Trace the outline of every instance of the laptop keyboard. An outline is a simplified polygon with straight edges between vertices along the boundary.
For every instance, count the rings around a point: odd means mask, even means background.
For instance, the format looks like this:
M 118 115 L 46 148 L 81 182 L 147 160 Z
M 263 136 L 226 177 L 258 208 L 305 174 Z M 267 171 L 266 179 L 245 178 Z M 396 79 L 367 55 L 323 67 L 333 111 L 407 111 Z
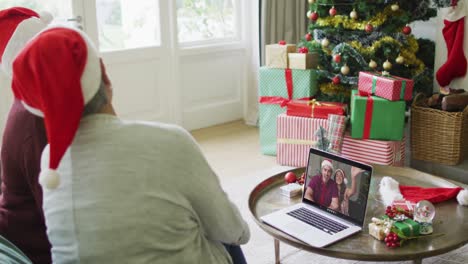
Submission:
M 349 227 L 314 212 L 305 208 L 299 208 L 289 212 L 287 214 L 305 223 L 313 226 L 331 235 L 335 234 L 348 228 Z

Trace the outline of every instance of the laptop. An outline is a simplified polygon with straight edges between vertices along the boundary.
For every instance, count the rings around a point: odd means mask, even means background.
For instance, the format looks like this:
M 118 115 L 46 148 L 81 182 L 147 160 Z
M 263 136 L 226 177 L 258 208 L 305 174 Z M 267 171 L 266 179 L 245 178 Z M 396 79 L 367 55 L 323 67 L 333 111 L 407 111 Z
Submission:
M 301 203 L 271 213 L 260 218 L 263 222 L 296 238 L 314 247 L 324 247 L 357 233 L 363 229 L 370 186 L 371 175 L 373 170 L 371 166 L 316 149 L 310 148 L 306 173 L 307 177 L 304 184 Z

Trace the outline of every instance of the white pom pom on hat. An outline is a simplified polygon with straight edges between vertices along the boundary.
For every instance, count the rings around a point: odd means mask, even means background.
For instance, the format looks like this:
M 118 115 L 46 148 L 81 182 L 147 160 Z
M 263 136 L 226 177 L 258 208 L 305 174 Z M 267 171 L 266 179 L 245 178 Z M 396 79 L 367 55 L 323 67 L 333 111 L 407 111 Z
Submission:
M 457 200 L 459 204 L 464 206 L 468 206 L 468 189 L 464 189 L 459 192 L 457 196 Z
M 57 171 L 52 169 L 46 169 L 41 171 L 39 175 L 39 182 L 42 186 L 47 188 L 48 189 L 56 189 L 60 184 L 60 177 Z
M 81 31 L 73 28 L 54 26 L 42 31 L 22 50 L 13 63 L 13 72 L 12 87 L 15 97 L 23 102 L 27 110 L 34 114 L 43 113 L 49 146 L 49 161 L 48 168 L 43 168 L 40 174 L 40 184 L 49 189 L 54 189 L 60 186 L 60 176 L 56 171 L 67 149 L 72 143 L 79 126 L 85 104 L 89 102 L 98 91 L 102 77 L 101 72 L 99 53 L 88 37 Z

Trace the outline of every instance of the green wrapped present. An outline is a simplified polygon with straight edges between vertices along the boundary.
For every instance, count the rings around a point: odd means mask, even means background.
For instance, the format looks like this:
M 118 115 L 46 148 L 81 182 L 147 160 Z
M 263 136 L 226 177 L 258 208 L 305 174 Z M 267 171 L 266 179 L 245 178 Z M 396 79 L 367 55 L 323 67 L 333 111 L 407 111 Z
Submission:
M 276 155 L 276 141 L 277 135 L 276 120 L 278 115 L 286 112 L 286 108 L 284 107 L 289 100 L 306 98 L 309 99 L 316 94 L 318 90 L 316 70 L 277 69 L 261 67 L 259 73 L 259 121 L 260 137 L 261 153 L 268 155 Z
M 399 141 L 403 140 L 405 120 L 405 109 L 406 105 L 405 101 L 390 101 L 386 99 L 374 96 L 361 96 L 357 90 L 352 90 L 351 107 L 351 138 L 385 140 Z
M 403 221 L 398 221 L 394 223 L 394 226 L 399 230 L 407 237 L 412 237 L 420 235 L 420 224 L 411 219 L 407 219 Z

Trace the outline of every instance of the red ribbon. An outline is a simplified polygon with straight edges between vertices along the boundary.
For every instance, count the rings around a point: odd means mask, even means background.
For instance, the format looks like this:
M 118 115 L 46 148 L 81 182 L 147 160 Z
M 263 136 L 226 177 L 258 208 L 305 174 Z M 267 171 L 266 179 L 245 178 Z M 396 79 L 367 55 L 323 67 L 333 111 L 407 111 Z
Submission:
M 366 107 L 364 124 L 363 133 L 363 139 L 369 139 L 370 135 L 371 127 L 372 123 L 373 109 L 374 101 L 370 93 L 359 91 L 359 95 L 362 96 L 367 96 L 367 100 Z
M 259 98 L 259 102 L 262 104 L 278 104 L 282 107 L 286 106 L 292 99 L 293 95 L 293 87 L 292 70 L 290 69 L 285 69 L 285 77 L 286 85 L 288 96 L 288 98 L 286 98 L 278 96 L 263 96 Z M 305 98 L 301 98 L 297 100 L 311 100 L 311 97 L 307 97 Z

